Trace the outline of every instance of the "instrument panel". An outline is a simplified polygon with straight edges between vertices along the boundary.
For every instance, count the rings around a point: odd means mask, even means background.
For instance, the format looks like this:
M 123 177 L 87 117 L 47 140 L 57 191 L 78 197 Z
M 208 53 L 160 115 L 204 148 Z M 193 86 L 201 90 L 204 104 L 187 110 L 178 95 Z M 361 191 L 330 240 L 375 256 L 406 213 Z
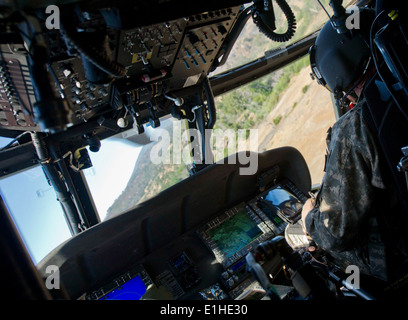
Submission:
M 63 99 L 70 109 L 67 118 L 66 128 L 82 124 L 102 116 L 116 120 L 126 115 L 131 115 L 134 125 L 141 129 L 144 123 L 150 123 L 155 127 L 160 125 L 160 118 L 170 113 L 170 107 L 174 102 L 168 98 L 174 92 L 200 84 L 220 57 L 224 54 L 222 46 L 237 19 L 241 6 L 210 11 L 148 25 L 129 28 L 129 22 L 117 27 L 114 14 L 107 11 L 103 13 L 81 13 L 76 30 L 83 30 L 75 35 L 81 38 L 82 46 L 89 46 L 88 50 L 106 56 L 111 61 L 104 63 L 121 65 L 126 71 L 126 76 L 115 78 L 103 72 L 94 65 L 88 52 L 84 53 L 73 44 L 73 40 L 57 30 L 49 30 L 42 26 L 42 30 L 49 58 L 47 65 L 48 76 L 57 99 Z M 46 131 L 53 128 L 45 128 L 43 123 L 37 119 L 35 85 L 29 75 L 29 59 L 24 44 L 16 42 L 1 46 L 2 56 L 0 70 L 0 129 Z M 128 128 L 123 123 L 118 126 L 118 130 Z
M 9 45 L 0 45 L 1 56 L 0 67 L 0 128 L 7 128 L 11 130 L 34 130 L 39 128 L 35 123 L 33 117 L 29 114 L 35 101 L 34 90 L 32 86 L 26 59 L 23 55 L 16 54 L 16 52 L 24 51 L 23 45 L 11 44 Z
M 152 299 L 205 299 L 212 300 L 239 299 L 252 288 L 260 288 L 258 284 L 247 271 L 245 256 L 254 250 L 258 244 L 284 233 L 288 223 L 279 212 L 283 207 L 292 208 L 300 214 L 298 203 L 303 204 L 307 197 L 291 182 L 286 180 L 259 194 L 249 201 L 241 203 L 219 214 L 203 224 L 195 231 L 185 235 L 176 241 L 146 257 L 143 262 L 99 288 L 90 293 L 86 294 L 85 299 L 94 300 L 125 298 L 123 294 L 119 297 L 118 292 L 127 293 L 126 298 L 131 299 L 147 298 Z M 274 198 L 271 202 L 276 210 L 265 210 L 265 206 L 259 205 L 266 199 Z M 271 273 L 280 272 L 281 264 L 277 263 Z

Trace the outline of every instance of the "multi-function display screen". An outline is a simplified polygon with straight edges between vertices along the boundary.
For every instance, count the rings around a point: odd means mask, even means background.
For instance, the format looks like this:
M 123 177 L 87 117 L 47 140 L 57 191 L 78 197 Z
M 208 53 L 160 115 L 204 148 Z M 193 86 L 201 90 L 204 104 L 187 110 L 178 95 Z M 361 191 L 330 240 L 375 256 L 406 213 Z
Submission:
M 219 225 L 207 231 L 207 235 L 212 239 L 227 258 L 229 258 L 244 248 L 264 233 L 262 231 L 258 226 L 256 222 L 250 218 L 244 207 L 242 207 L 239 212 Z
M 126 282 L 106 295 L 98 300 L 140 300 L 142 296 L 146 293 L 146 286 L 141 278 L 138 274 L 137 276 L 130 280 Z

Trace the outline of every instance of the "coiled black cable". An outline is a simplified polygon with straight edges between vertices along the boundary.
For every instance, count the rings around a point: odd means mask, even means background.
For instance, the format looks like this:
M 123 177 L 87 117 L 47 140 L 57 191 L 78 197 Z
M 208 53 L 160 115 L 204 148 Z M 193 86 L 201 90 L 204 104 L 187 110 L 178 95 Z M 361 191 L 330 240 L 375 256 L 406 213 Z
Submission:
M 294 14 L 292 10 L 285 0 L 276 0 L 276 2 L 281 9 L 285 16 L 287 20 L 288 25 L 286 33 L 280 34 L 277 33 L 269 27 L 268 22 L 263 20 L 262 15 L 262 11 L 260 11 L 255 7 L 252 14 L 253 20 L 261 32 L 265 34 L 267 37 L 273 41 L 280 42 L 285 42 L 291 39 L 295 33 L 296 29 L 296 19 Z

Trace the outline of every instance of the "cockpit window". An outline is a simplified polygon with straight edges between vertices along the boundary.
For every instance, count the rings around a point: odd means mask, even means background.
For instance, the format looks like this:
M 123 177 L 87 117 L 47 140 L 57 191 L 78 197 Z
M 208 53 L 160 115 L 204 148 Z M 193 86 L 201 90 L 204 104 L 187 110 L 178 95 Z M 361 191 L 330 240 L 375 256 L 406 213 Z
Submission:
M 306 56 L 277 71 L 217 97 L 216 102 L 218 112 L 215 129 L 225 130 L 229 128 L 236 130 L 244 129 L 249 130 L 257 130 L 258 136 L 257 152 L 261 152 L 284 146 L 291 146 L 296 148 L 303 154 L 311 172 L 312 184 L 320 183 L 323 175 L 324 157 L 320 156 L 325 152 L 325 133 L 335 120 L 330 93 L 310 78 L 309 56 Z M 290 4 L 297 21 L 296 33 L 290 41 L 283 44 L 272 41 L 259 31 L 257 27 L 250 18 L 232 50 L 226 64 L 216 70 L 215 74 L 237 67 L 254 60 L 264 55 L 266 51 L 285 47 L 316 31 L 328 20 L 328 16 L 316 0 L 312 0 L 306 1 L 291 1 Z M 274 6 L 276 19 L 277 33 L 284 32 L 285 21 L 278 6 Z M 330 12 L 329 0 L 320 2 Z M 225 147 L 225 156 L 230 154 Z
M 37 264 L 42 259 L 52 250 L 60 244 L 71 237 L 71 235 L 60 204 L 56 199 L 56 195 L 54 190 L 48 183 L 40 166 L 36 166 L 30 169 L 2 179 L 0 181 L 0 192 L 7 208 L 31 257 L 34 264 Z
M 11 144 L 13 140 L 12 138 L 0 137 L 0 149 L 6 147 L 10 142 Z
M 239 129 L 258 130 L 258 143 L 255 150 L 260 152 L 282 146 L 290 145 L 298 148 L 304 156 L 310 168 L 313 182 L 321 181 L 322 165 L 324 150 L 324 133 L 334 120 L 330 97 L 326 91 L 311 81 L 309 74 L 308 57 L 305 57 L 278 71 L 216 98 L 217 120 L 214 129 L 226 130 L 231 129 L 236 133 Z M 102 141 L 101 149 L 97 153 L 89 152 L 93 166 L 83 172 L 101 221 L 114 217 L 149 199 L 160 192 L 189 177 L 189 167 L 193 162 L 188 153 L 185 141 L 175 141 L 174 136 L 180 138 L 186 126 L 185 122 L 169 118 L 161 120 L 161 126 L 155 129 L 145 125 L 145 133 L 139 136 L 133 129 Z M 55 192 L 48 183 L 41 168 L 37 166 L 27 170 L 0 180 L 0 188 L 1 194 L 24 241 L 35 264 L 53 249 L 71 236 L 60 204 L 56 199 Z M 290 5 L 296 17 L 297 25 L 295 36 L 289 41 L 283 44 L 272 41 L 262 34 L 250 17 L 234 46 L 226 63 L 208 76 L 220 73 L 262 57 L 266 51 L 286 46 L 317 30 L 328 18 L 316 0 L 291 1 Z M 278 6 L 274 5 L 278 33 L 284 32 L 286 27 L 284 18 Z M 227 145 L 222 157 L 239 150 L 238 145 L 229 149 Z M 3 139 L 0 143 L 5 146 L 12 139 Z M 323 5 L 328 8 L 329 0 L 322 0 Z M 174 134 L 174 129 L 180 130 L 180 135 Z M 219 153 L 214 160 L 220 160 Z
M 292 38 L 288 41 L 283 43 L 272 41 L 263 33 L 259 29 L 253 21 L 252 17 L 249 18 L 236 42 L 233 47 L 225 64 L 215 70 L 211 75 L 215 75 L 236 67 L 238 67 L 262 57 L 267 51 L 274 50 L 285 47 L 299 40 L 303 37 L 316 31 L 327 21 L 328 17 L 320 5 L 317 0 L 306 0 L 304 1 L 292 1 L 288 2 L 296 19 L 296 31 Z M 287 29 L 287 21 L 280 7 L 273 1 L 274 12 L 275 14 L 276 33 L 281 34 L 285 33 Z M 320 1 L 326 10 L 330 11 L 329 0 Z
M 313 99 L 320 99 L 320 103 L 314 105 L 325 105 L 322 109 L 316 111 L 324 118 L 324 123 L 319 127 L 323 132 L 330 126 L 334 119 L 329 95 L 312 82 L 308 74 L 309 63 L 307 56 L 283 69 L 216 98 L 217 120 L 214 129 L 219 129 L 225 132 L 231 128 L 237 137 L 237 130 L 247 130 L 247 139 L 251 130 L 258 130 L 258 144 L 255 149 L 260 152 L 279 146 L 290 145 L 306 150 L 307 160 L 311 162 L 312 179 L 316 183 L 321 180 L 321 159 L 317 160 L 315 156 L 324 153 L 323 141 L 316 142 L 313 151 L 309 151 L 299 143 L 295 136 L 283 132 L 298 131 L 291 126 L 296 122 L 290 123 L 292 117 L 290 113 L 299 105 L 294 115 L 307 110 Z M 157 129 L 145 126 L 146 132 L 139 136 L 134 129 L 103 141 L 101 149 L 98 153 L 89 152 L 94 167 L 83 170 L 100 217 L 102 221 L 122 213 L 182 180 L 188 177 L 188 161 L 173 161 L 173 127 L 177 120 L 165 119 Z M 267 39 L 250 17 L 234 46 L 226 63 L 214 71 L 211 76 L 254 60 L 264 55 L 266 51 L 282 47 L 283 44 Z M 297 20 L 296 32 L 293 38 L 284 44 L 286 46 L 315 31 L 327 20 L 327 16 L 316 0 L 294 2 L 290 4 Z M 280 111 L 275 110 L 281 95 L 289 87 L 291 78 L 299 73 L 295 98 L 283 103 L 287 108 L 279 107 Z M 280 8 L 274 5 L 278 33 L 285 32 L 286 22 Z M 231 147 L 227 142 L 223 153 L 214 154 L 216 160 L 240 150 L 237 139 L 235 145 Z M 166 159 L 162 152 L 163 130 L 168 131 L 170 153 L 170 159 Z M 305 130 L 303 134 L 311 138 L 308 134 L 320 137 L 325 133 Z M 330 0 L 322 1 L 326 8 Z M 312 97 L 304 101 L 303 95 Z M 251 149 L 248 143 L 243 147 Z M 151 156 L 161 163 L 155 163 Z M 184 144 L 179 151 L 183 153 Z M 317 98 L 321 93 L 324 98 Z M 313 91 L 313 97 L 309 94 Z M 158 153 L 154 151 L 160 149 Z M 307 93 L 310 86 L 311 90 Z
M 219 111 L 215 129 L 225 130 L 229 128 L 236 130 L 246 129 L 249 133 L 257 132 L 257 140 L 256 151 L 260 152 L 286 146 L 296 147 L 303 155 L 309 168 L 313 184 L 319 184 L 323 176 L 324 160 L 324 155 L 326 148 L 325 139 L 327 130 L 335 121 L 335 116 L 331 99 L 330 93 L 310 77 L 310 68 L 307 56 L 272 74 L 227 93 L 216 98 L 216 104 Z M 226 144 L 224 156 L 231 154 Z M 237 143 L 235 150 L 241 151 Z M 248 141 L 246 148 L 250 146 Z
M 145 126 L 145 132 L 140 135 L 133 129 L 117 135 L 103 141 L 99 152 L 90 154 L 93 167 L 84 170 L 84 174 L 91 192 L 101 220 L 109 219 L 130 209 L 189 176 L 188 165 L 190 161 L 183 152 L 185 148 L 185 142 L 181 141 L 183 130 L 183 122 L 169 118 L 161 121 L 160 127 L 154 129 L 149 126 Z

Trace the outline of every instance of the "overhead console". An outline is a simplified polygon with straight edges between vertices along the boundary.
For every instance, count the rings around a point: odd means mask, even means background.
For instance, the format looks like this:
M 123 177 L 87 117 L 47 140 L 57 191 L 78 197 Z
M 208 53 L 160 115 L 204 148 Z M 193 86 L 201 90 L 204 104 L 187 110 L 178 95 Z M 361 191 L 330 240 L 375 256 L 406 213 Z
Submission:
M 61 28 L 51 29 L 46 28 L 45 8 L 27 9 L 26 17 L 32 24 L 28 30 L 22 30 L 22 39 L 17 32 L 9 34 L 0 44 L 2 55 L 0 73 L 1 77 L 0 86 L 0 129 L 62 132 L 72 127 L 94 121 L 96 126 L 105 127 L 118 131 L 134 127 L 143 133 L 143 124 L 149 123 L 154 127 L 160 126 L 160 118 L 171 113 L 177 116 L 192 117 L 190 99 L 194 92 L 202 93 L 202 88 L 183 93 L 184 89 L 201 86 L 208 73 L 224 62 L 238 32 L 232 32 L 242 10 L 241 5 L 244 1 L 228 1 L 222 5 L 213 1 L 205 5 L 186 5 L 181 1 L 162 2 L 157 3 L 138 1 L 132 6 L 118 1 L 115 6 L 106 7 L 103 2 L 94 2 L 93 6 L 80 2 L 73 4 L 60 4 Z M 38 56 L 29 53 L 23 40 L 32 48 L 41 47 L 44 52 Z M 35 32 L 42 33 L 41 41 L 23 37 Z M 196 100 L 192 104 L 202 103 Z
M 57 248 L 38 264 L 38 270 L 46 278 L 46 266 L 52 264 L 60 268 L 61 279 L 70 297 L 96 300 L 114 298 L 121 290 L 121 298 L 125 292 L 134 297 L 149 299 L 237 299 L 258 285 L 246 270 L 245 256 L 259 243 L 283 234 L 288 223 L 295 223 L 299 217 L 302 205 L 310 188 L 310 175 L 303 157 L 296 149 L 286 147 L 258 154 L 258 172 L 254 175 L 239 175 L 240 164 L 212 165 L 133 209 L 82 232 Z M 277 260 L 273 272 L 280 272 L 281 264 Z

